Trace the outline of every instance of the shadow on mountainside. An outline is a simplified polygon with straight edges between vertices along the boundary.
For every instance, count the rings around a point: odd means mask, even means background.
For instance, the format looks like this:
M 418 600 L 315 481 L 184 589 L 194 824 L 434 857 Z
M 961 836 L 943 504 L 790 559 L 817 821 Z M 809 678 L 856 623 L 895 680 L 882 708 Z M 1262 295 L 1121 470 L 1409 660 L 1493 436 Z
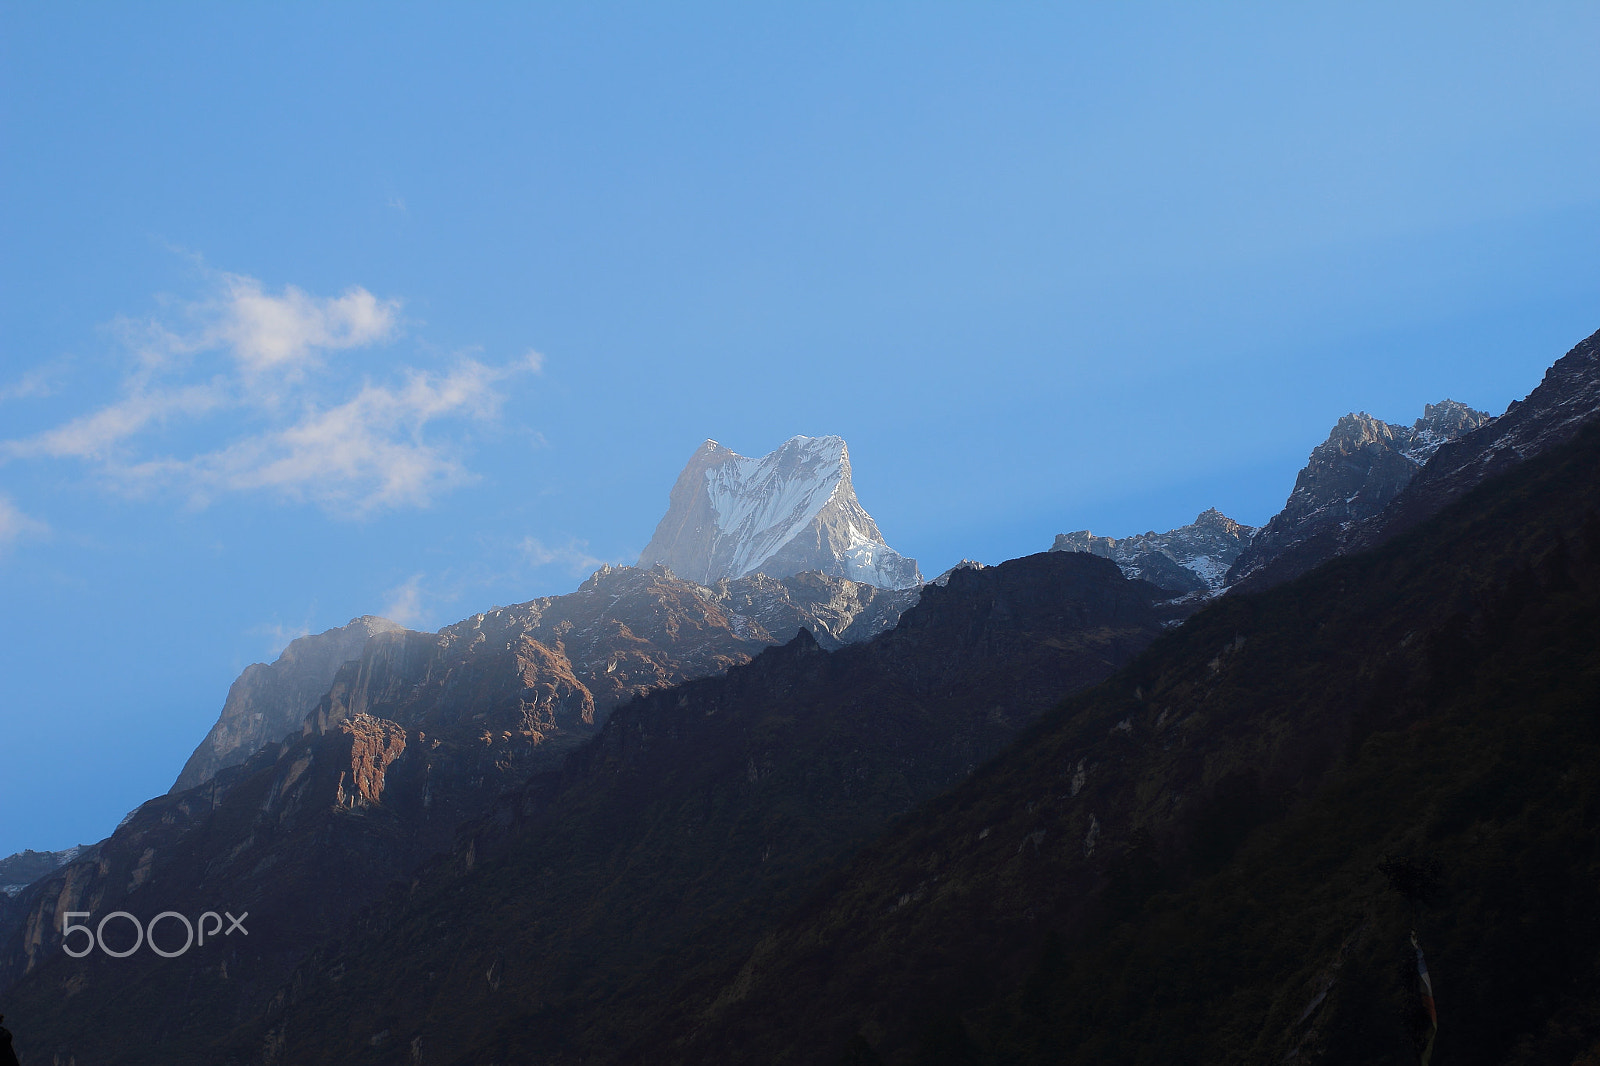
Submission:
M 1157 644 L 1118 677 L 1051 713 L 992 764 L 882 837 L 716 987 L 682 987 L 673 1020 L 640 1037 L 626 1062 L 727 1062 L 936 1062 L 937 1033 L 960 1031 L 973 1063 L 1414 1062 L 1426 1025 L 1410 931 L 1416 930 L 1438 989 L 1437 1063 L 1571 1063 L 1600 1048 L 1600 426 L 1482 487 L 1436 517 L 1370 554 L 1346 557 L 1267 593 L 1224 599 Z
M 335 733 L 217 778 L 226 795 L 214 812 L 197 790 L 147 806 L 134 821 L 177 877 L 154 875 L 128 895 L 130 910 L 195 912 L 218 883 L 253 914 L 250 942 L 223 944 L 192 960 L 45 957 L 12 991 L 39 1019 L 36 1046 L 69 1048 L 84 1062 L 388 1062 L 417 1039 L 431 1062 L 531 1025 L 546 1049 L 605 1047 L 614 1027 L 661 1005 L 659 994 L 689 974 L 713 974 L 794 903 L 838 856 L 970 772 L 1061 696 L 1105 678 L 1155 638 L 1169 616 L 1161 589 L 1125 579 L 1111 561 L 1057 552 L 953 576 L 948 586 L 929 588 L 896 628 L 867 643 L 825 653 L 808 632 L 723 675 L 659 690 L 617 709 L 592 743 L 472 824 L 446 856 L 408 877 L 392 864 L 407 805 L 428 794 L 413 779 L 430 764 L 408 761 L 435 733 L 407 730 L 403 752 L 383 719 L 356 716 L 332 758 L 323 755 Z M 302 800 L 284 832 L 274 828 L 304 779 L 313 781 L 306 796 L 347 795 L 335 817 Z M 348 924 L 325 912 L 340 889 L 344 906 L 373 890 L 383 901 Z M 99 882 L 119 892 L 138 878 L 134 851 Z

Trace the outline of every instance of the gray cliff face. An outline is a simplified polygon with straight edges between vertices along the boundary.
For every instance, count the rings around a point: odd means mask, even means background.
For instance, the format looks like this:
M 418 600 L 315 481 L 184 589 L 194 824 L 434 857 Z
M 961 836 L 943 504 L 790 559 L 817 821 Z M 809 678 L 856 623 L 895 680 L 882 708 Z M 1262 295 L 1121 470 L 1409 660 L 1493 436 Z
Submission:
M 1242 525 L 1213 508 L 1199 514 L 1193 523 L 1162 533 L 1151 532 L 1123 538 L 1097 536 L 1086 530 L 1057 535 L 1051 551 L 1086 552 L 1114 560 L 1129 579 L 1144 579 L 1160 587 L 1181 593 L 1222 589 L 1227 572 L 1257 531 L 1253 527 Z
M 1343 551 L 1353 529 L 1383 513 L 1443 445 L 1490 422 L 1489 415 L 1450 400 L 1426 407 L 1424 415 L 1410 426 L 1390 424 L 1360 412 L 1341 417 L 1326 440 L 1313 450 L 1282 511 L 1258 532 L 1227 574 L 1228 585 L 1249 589 L 1261 588 L 1297 576 Z
M 359 658 L 368 640 L 381 633 L 406 632 L 398 624 L 371 615 L 355 618 L 345 626 L 292 640 L 273 664 L 253 664 L 245 669 L 231 687 L 218 720 L 188 760 L 171 791 L 180 791 L 204 782 L 224 768 L 242 763 L 265 744 L 277 742 L 300 729 L 305 715 L 327 691 L 345 662 Z
M 695 452 L 672 488 L 668 509 L 638 561 L 642 568 L 661 562 L 682 578 L 705 585 L 758 573 L 777 578 L 814 571 L 888 589 L 908 589 L 922 584 L 916 561 L 903 557 L 887 545 L 875 522 L 855 497 L 847 446 L 839 436 L 818 437 L 795 437 L 764 457 L 749 459 L 709 439 Z

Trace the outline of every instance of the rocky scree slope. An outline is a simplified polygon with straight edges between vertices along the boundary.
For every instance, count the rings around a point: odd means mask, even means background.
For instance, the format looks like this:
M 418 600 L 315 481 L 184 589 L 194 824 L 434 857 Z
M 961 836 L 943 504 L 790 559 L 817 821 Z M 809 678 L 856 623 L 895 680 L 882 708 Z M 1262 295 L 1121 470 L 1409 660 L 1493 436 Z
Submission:
M 994 762 L 878 840 L 720 983 L 687 989 L 676 1010 L 625 1061 L 843 1063 L 1415 1062 L 1426 1030 L 1409 931 L 1417 930 L 1435 977 L 1440 1016 L 1435 1060 L 1465 1063 L 1589 1062 L 1600 1049 L 1600 659 L 1600 434 L 1593 419 L 1578 437 L 1503 473 L 1374 551 L 1343 557 L 1267 592 L 1218 599 L 1109 682 L 1053 711 Z
M 1142 579 L 1178 593 L 1222 590 L 1230 567 L 1249 544 L 1257 529 L 1239 524 L 1213 508 L 1201 513 L 1193 523 L 1162 533 L 1151 532 L 1123 538 L 1096 536 L 1087 530 L 1058 534 L 1050 551 L 1087 552 L 1115 560 L 1129 578 Z
M 738 578 L 759 572 L 778 578 L 811 570 L 891 589 L 910 589 L 922 584 L 917 564 L 888 547 L 876 524 L 854 495 L 848 449 L 842 438 L 796 436 L 762 458 L 747 458 L 709 439 L 693 454 L 671 491 L 669 508 L 639 559 L 639 566 L 663 563 L 685 578 L 709 585 L 723 578 Z
M 304 717 L 300 729 L 201 784 L 145 803 L 95 852 L 68 863 L 19 893 L 0 930 L 0 989 L 51 1054 L 62 1041 L 86 1061 L 213 1062 L 193 1049 L 217 1019 L 249 1018 L 298 961 L 390 882 L 454 840 L 458 825 L 489 810 L 498 794 L 549 768 L 602 727 L 612 708 L 642 694 L 742 664 L 771 643 L 812 625 L 832 642 L 890 625 L 913 596 L 818 575 L 728 582 L 710 590 L 656 569 L 603 568 L 572 594 L 489 611 L 430 635 L 395 629 L 373 634 Z M 62 918 L 66 911 L 197 914 L 225 910 L 252 912 L 251 932 L 168 961 L 144 951 L 128 959 L 70 958 L 61 951 Z
M 355 930 L 309 960 L 284 982 L 263 1022 L 237 1032 L 228 1052 L 240 1061 L 269 1047 L 276 1063 L 377 1063 L 417 1048 L 427 1061 L 577 1062 L 605 1055 L 663 1006 L 663 995 L 682 981 L 704 980 L 738 958 L 849 849 L 968 773 L 1059 697 L 1107 675 L 1162 631 L 1161 589 L 1125 579 L 1112 563 L 1089 555 L 1047 553 L 980 570 L 957 570 L 945 587 L 930 587 L 892 632 L 828 654 L 805 633 L 727 674 L 652 693 L 616 710 L 599 736 L 458 840 L 453 852 L 363 915 Z

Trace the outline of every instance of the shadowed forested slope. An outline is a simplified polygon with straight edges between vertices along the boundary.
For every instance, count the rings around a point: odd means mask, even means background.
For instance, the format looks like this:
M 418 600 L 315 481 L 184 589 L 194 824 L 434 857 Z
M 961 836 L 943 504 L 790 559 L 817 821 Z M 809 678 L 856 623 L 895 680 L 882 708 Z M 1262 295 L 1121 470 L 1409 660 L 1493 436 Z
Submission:
M 218 1046 L 178 1045 L 191 1061 L 313 1063 L 579 1062 L 606 1056 L 649 1025 L 685 986 L 709 985 L 799 902 L 831 863 L 969 773 L 1061 697 L 1110 676 L 1161 632 L 1166 591 L 1124 578 L 1114 563 L 1087 554 L 1043 553 L 990 568 L 957 571 L 945 587 L 930 586 L 895 631 L 827 654 L 806 634 L 718 677 L 661 690 L 617 710 L 593 742 L 462 837 L 454 853 L 403 882 L 339 941 L 328 942 L 294 970 L 262 1017 L 214 1018 Z
M 89 969 L 52 953 L 7 995 L 35 1024 L 27 1053 L 125 1063 L 935 1063 L 1414 1062 L 1426 1033 L 1410 932 L 1428 949 L 1441 1013 L 1434 1063 L 1579 1063 L 1600 1056 L 1600 477 L 1600 427 L 1580 431 L 1577 399 L 1551 448 L 1483 483 L 1407 533 L 1258 595 L 1230 595 L 1158 639 L 1178 607 L 1102 558 L 1060 552 L 952 574 L 882 637 L 829 655 L 805 634 L 717 677 L 652 691 L 623 707 L 563 765 L 467 821 L 448 852 L 399 878 L 350 836 L 302 834 L 297 866 L 262 864 L 238 840 L 274 806 L 242 791 L 176 854 L 183 877 L 140 879 L 164 857 L 130 848 L 94 875 L 126 896 L 170 883 L 185 891 L 242 856 L 240 883 L 270 888 L 285 928 L 298 929 L 306 901 L 335 900 L 354 920 L 323 923 L 269 968 L 240 969 L 241 948 L 214 969 L 99 960 Z M 370 789 L 359 818 L 380 831 L 404 810 L 394 792 Z M 330 775 L 365 766 L 353 740 L 324 768 Z M 144 832 L 166 832 L 170 808 L 146 805 Z M 267 924 L 249 946 L 270 950 Z M 361 885 L 379 901 L 357 910 Z
M 1258 596 L 1230 597 L 1192 619 L 1111 681 L 1055 710 L 989 766 L 885 837 L 783 928 L 764 939 L 719 989 L 683 998 L 677 1016 L 634 1045 L 636 1061 L 939 1063 L 1415 1062 L 1425 1027 L 1409 933 L 1414 927 L 1429 957 L 1440 1009 L 1435 1063 L 1574 1062 L 1600 1038 L 1596 997 L 1600 918 L 1600 427 L 1486 484 L 1407 535 Z

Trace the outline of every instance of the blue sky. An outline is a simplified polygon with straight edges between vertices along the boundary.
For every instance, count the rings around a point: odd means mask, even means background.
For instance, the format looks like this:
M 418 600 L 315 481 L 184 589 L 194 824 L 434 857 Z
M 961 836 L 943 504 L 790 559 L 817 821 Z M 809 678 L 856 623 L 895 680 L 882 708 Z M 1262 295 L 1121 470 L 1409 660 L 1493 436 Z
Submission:
M 1182 524 L 1208 505 L 1255 524 L 1277 511 L 1309 449 L 1350 409 L 1408 422 L 1444 396 L 1499 412 L 1600 319 L 1600 95 L 1592 85 L 1600 12 L 1594 5 L 316 5 L 2 5 L 0 18 L 0 742 L 0 853 L 93 841 L 174 777 L 245 664 L 272 658 L 289 638 L 374 612 L 432 629 L 490 606 L 569 590 L 598 561 L 631 562 L 649 537 L 677 471 L 704 437 L 759 455 L 795 433 L 844 435 L 852 449 L 858 492 L 891 543 L 933 574 L 965 556 L 992 562 L 1044 549 L 1065 529 L 1121 534 Z

